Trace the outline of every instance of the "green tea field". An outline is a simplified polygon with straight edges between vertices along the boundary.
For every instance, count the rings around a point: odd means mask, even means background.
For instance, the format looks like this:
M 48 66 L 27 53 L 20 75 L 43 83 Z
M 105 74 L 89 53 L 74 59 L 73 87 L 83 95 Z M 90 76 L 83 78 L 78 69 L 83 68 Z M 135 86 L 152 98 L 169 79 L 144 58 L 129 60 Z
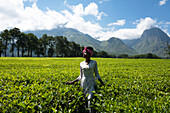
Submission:
M 66 85 L 65 82 L 74 80 L 79 76 L 80 72 L 80 63 L 85 59 L 81 58 L 5 58 L 1 57 L 0 60 L 0 113 L 12 113 L 10 112 L 16 113 L 20 112 L 29 113 L 37 112 L 42 113 L 52 112 L 63 113 L 81 113 L 85 110 L 84 105 L 85 101 L 86 101 L 81 88 L 78 82 L 73 85 Z M 151 112 L 159 113 L 161 112 L 166 113 L 170 112 L 170 59 L 124 59 L 102 58 L 93 58 L 91 59 L 97 61 L 99 73 L 103 82 L 107 85 L 103 86 L 97 80 L 97 90 L 94 95 L 93 104 L 94 109 L 98 112 L 102 112 L 109 113 L 115 112 L 117 113 L 122 112 L 153 113 Z

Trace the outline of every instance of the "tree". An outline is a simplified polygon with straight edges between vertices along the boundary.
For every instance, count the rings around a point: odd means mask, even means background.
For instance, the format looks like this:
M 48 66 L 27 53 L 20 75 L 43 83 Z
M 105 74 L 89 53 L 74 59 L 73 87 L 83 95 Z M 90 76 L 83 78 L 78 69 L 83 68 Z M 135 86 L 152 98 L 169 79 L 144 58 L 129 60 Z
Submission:
M 32 56 L 33 49 L 34 51 L 37 45 L 37 38 L 34 34 L 30 33 L 28 33 L 27 35 L 28 39 L 27 42 L 26 46 L 27 44 L 28 55 L 29 57 L 31 52 L 31 58 Z
M 50 45 L 50 48 L 48 50 L 48 56 L 51 57 L 53 56 L 54 52 L 54 45 Z
M 25 33 L 21 33 L 20 36 L 20 41 L 21 45 L 20 46 L 22 50 L 21 49 L 22 55 L 23 58 L 25 52 L 27 48 L 26 43 L 27 43 L 27 39 L 28 39 L 26 34 Z
M 38 42 L 39 39 L 34 35 L 33 39 L 31 40 L 32 44 L 31 49 L 31 58 L 32 56 L 33 50 L 34 52 L 34 54 L 38 45 L 39 47 L 39 40 Z
M 49 44 L 48 52 L 48 56 L 51 57 L 53 56 L 54 52 L 54 38 L 52 36 L 48 36 L 48 46 Z
M 1 58 L 1 53 L 3 53 L 4 44 L 3 43 L 1 37 L 0 39 L 0 56 Z
M 40 57 L 40 56 L 42 52 L 42 48 L 41 39 L 40 41 L 37 37 L 35 43 L 36 45 L 34 49 L 34 53 L 38 56 L 36 57 Z
M 47 34 L 45 34 L 40 38 L 42 45 L 42 50 L 43 48 L 42 53 L 43 54 L 41 55 L 46 56 L 48 43 L 48 38 Z
M 16 42 L 17 52 L 17 56 L 19 57 L 21 55 L 19 55 L 21 44 L 22 44 L 21 39 L 21 34 L 20 34 Z
M 63 50 L 62 49 L 64 46 L 63 37 L 61 36 L 57 36 L 54 38 L 55 42 L 55 46 L 56 52 L 56 56 L 61 55 Z
M 98 52 L 97 55 L 99 57 L 104 57 L 104 58 L 108 57 L 108 53 L 104 51 L 100 51 L 102 52 Z
M 6 42 L 5 43 L 4 49 L 5 57 L 7 56 L 7 52 L 9 41 L 10 41 L 9 32 L 6 28 L 2 33 L 1 31 L 0 37 L 2 37 L 2 41 Z
M 70 56 L 75 57 L 81 56 L 82 51 L 81 50 L 80 45 L 75 43 L 76 42 L 70 42 L 69 45 L 70 49 L 69 53 L 70 51 Z
M 61 38 L 63 39 L 63 44 L 64 44 L 61 50 L 63 57 L 64 57 L 67 56 L 65 57 L 69 56 L 70 51 L 71 53 L 69 46 L 69 42 L 66 37 Z
M 11 42 L 10 40 L 11 44 L 11 47 L 10 52 L 12 52 L 12 57 L 14 57 L 14 51 L 16 44 L 16 40 L 18 40 L 20 35 L 20 33 L 21 33 L 19 28 L 14 28 L 9 31 L 10 37 Z M 18 51 L 19 51 L 19 50 L 18 49 Z
M 119 58 L 128 58 L 128 54 L 122 54 L 117 57 Z

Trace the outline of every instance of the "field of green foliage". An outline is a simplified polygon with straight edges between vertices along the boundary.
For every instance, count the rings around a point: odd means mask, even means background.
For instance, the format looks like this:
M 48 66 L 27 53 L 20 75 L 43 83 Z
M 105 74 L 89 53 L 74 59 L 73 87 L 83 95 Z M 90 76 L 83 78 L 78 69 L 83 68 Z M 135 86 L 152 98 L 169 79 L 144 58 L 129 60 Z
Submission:
M 79 85 L 81 83 L 79 82 L 72 85 L 66 85 L 65 82 L 72 80 L 78 77 L 80 72 L 79 68 L 80 62 L 84 60 L 83 58 L 0 58 L 0 112 L 43 112 L 60 112 L 64 113 L 73 112 L 81 112 L 85 110 L 84 105 L 85 101 L 86 101 Z M 170 66 L 170 59 L 120 59 L 98 58 L 92 58 L 92 60 L 97 60 L 99 73 L 106 86 L 101 86 L 97 80 L 98 87 L 93 100 L 93 106 L 97 112 L 144 112 L 142 113 L 161 112 L 168 113 L 170 110 Z

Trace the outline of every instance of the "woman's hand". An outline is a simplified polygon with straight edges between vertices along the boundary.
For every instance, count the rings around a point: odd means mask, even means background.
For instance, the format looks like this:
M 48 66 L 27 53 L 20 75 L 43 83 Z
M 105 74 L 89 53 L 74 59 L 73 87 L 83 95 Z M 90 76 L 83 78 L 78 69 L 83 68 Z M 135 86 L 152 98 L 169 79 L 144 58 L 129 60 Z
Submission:
M 74 84 L 74 82 L 78 82 L 80 80 L 76 79 L 75 80 L 66 82 L 66 84 L 71 85 L 69 84 Z
M 69 81 L 65 83 L 68 85 L 73 84 L 75 82 Z

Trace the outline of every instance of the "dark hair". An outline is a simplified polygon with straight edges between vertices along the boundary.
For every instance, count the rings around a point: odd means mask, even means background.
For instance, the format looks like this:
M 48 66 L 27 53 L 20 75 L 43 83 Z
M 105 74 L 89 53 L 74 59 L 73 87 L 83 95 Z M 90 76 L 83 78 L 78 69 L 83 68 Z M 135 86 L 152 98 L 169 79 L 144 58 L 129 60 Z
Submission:
M 93 47 L 88 46 L 87 49 L 94 51 L 93 48 Z

